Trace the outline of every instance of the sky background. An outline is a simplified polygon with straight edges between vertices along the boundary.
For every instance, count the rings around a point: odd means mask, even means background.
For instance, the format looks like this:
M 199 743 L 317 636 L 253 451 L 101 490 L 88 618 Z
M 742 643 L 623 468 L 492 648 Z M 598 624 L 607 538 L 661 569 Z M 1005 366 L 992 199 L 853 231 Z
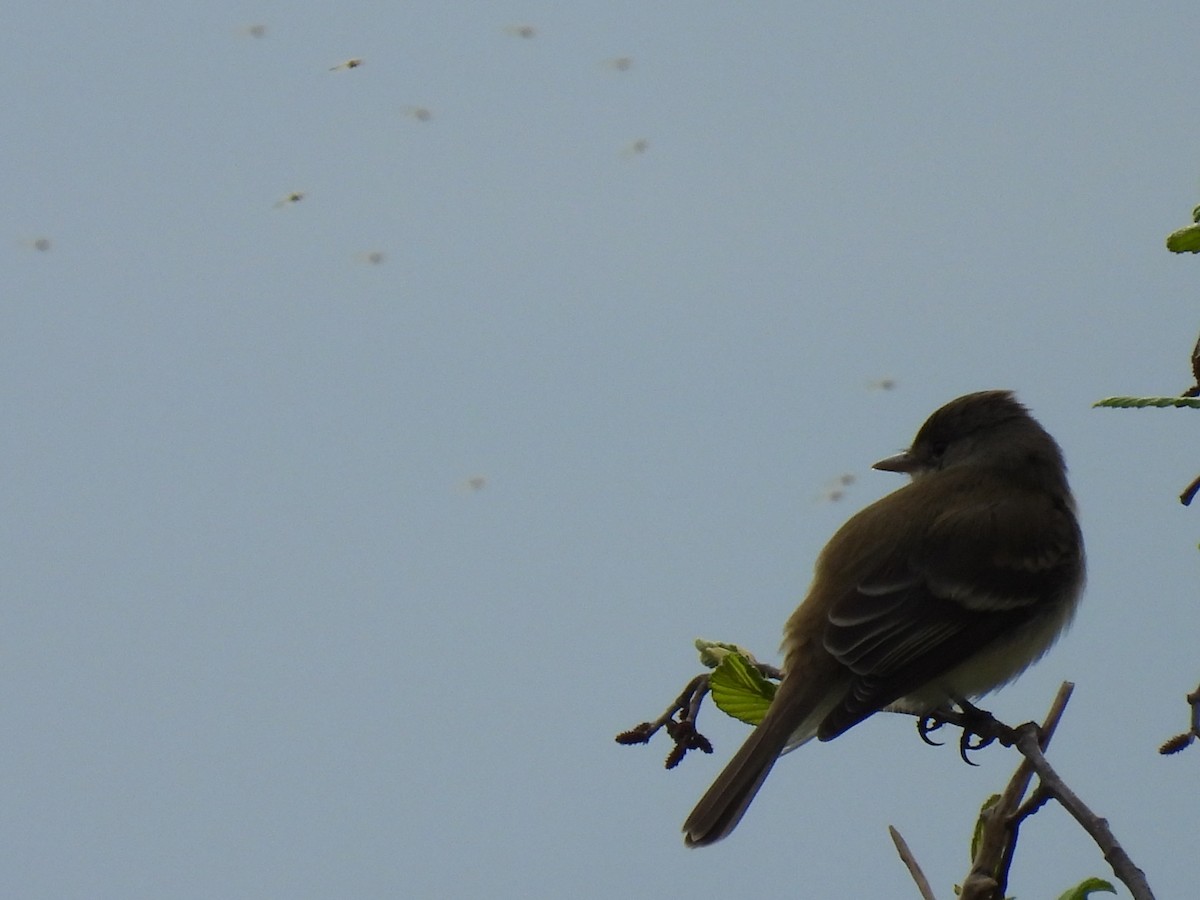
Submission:
M 906 446 L 930 411 L 966 391 L 1013 388 L 1065 448 L 1090 556 L 1090 585 L 1074 628 L 1043 663 L 983 704 L 1011 723 L 1042 717 L 1062 679 L 1079 685 L 1052 746 L 1051 762 L 1112 827 L 1162 898 L 1195 890 L 1200 750 L 1160 759 L 1156 746 L 1188 725 L 1184 694 L 1196 687 L 1200 514 L 1176 498 L 1200 469 L 1194 410 L 1092 410 L 1112 394 L 1177 394 L 1189 385 L 1200 262 L 1163 249 L 1200 197 L 1194 5 L 791 3 L 215 2 L 10 4 L 0 34 L 0 208 L 3 593 L 0 626 L 0 896 L 26 898 L 917 896 L 885 832 L 899 827 L 943 898 L 964 875 L 976 809 L 1008 780 L 1017 756 L 993 747 L 964 767 L 953 747 L 924 747 L 908 718 L 886 715 L 782 761 L 734 837 L 709 850 L 684 850 L 682 819 L 747 732 L 712 709 L 700 721 L 717 750 L 664 772 L 667 742 L 620 748 L 613 735 L 659 713 L 698 669 L 694 637 L 739 641 L 770 661 L 819 549 L 845 517 L 900 484 L 869 464 Z M 1024 826 L 1010 893 L 1047 898 L 1109 866 L 1063 811 L 1049 807 Z M 859 476 L 838 502 L 821 497 L 842 472 Z

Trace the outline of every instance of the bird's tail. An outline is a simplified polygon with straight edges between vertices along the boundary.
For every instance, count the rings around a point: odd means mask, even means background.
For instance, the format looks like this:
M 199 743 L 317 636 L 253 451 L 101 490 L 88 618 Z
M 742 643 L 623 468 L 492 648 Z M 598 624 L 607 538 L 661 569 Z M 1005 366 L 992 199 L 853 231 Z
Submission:
M 684 823 L 685 843 L 689 846 L 704 846 L 720 840 L 732 832 L 741 819 L 781 753 L 800 745 L 815 735 L 815 722 L 810 723 L 812 717 L 788 715 L 783 707 L 788 701 L 778 695 L 766 715 L 700 800 Z M 798 717 L 803 723 L 799 730 L 795 726 Z

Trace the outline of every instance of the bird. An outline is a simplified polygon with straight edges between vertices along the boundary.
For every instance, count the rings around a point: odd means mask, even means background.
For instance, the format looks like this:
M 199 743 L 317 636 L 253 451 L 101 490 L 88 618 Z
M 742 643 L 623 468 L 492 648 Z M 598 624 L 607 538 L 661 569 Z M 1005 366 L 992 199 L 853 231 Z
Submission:
M 1072 620 L 1086 579 L 1084 546 L 1060 446 L 1009 390 L 969 393 L 942 406 L 922 425 L 908 450 L 874 463 L 874 469 L 910 475 L 909 483 L 853 515 L 834 535 L 817 558 L 809 593 L 785 624 L 783 677 L 767 713 L 686 819 L 683 829 L 687 846 L 705 846 L 727 837 L 738 824 L 780 755 L 815 738 L 827 742 L 885 708 L 923 715 L 973 700 L 1011 681 L 1047 652 Z

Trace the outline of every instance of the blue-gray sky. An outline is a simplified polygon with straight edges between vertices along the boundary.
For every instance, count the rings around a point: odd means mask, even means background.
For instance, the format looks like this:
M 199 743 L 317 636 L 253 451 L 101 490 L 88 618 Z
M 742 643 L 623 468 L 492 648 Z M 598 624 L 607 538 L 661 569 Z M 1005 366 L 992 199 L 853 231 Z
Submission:
M 848 514 L 899 484 L 868 465 L 905 445 L 929 411 L 968 390 L 1012 387 L 1059 440 L 1069 459 L 1090 554 L 1090 586 L 1074 629 L 1045 662 L 984 704 L 1012 722 L 1041 717 L 1061 679 L 1079 684 L 1051 752 L 1063 775 L 1109 822 L 1162 896 L 1183 896 L 1195 884 L 1197 754 L 1159 759 L 1156 744 L 1187 726 L 1183 695 L 1195 686 L 1200 514 L 1175 498 L 1200 468 L 1192 410 L 1094 411 L 1103 395 L 1177 393 L 1188 385 L 1199 264 L 1162 248 L 1200 194 L 1193 5 L 898 4 L 384 3 L 15 5 L 0 30 L 3 327 L 0 331 L 3 599 L 0 609 L 0 894 L 21 898 L 214 897 L 915 896 L 885 831 L 902 830 L 943 897 L 964 873 L 974 812 L 1016 766 L 1013 753 L 990 748 L 975 769 L 919 742 L 910 720 L 888 715 L 783 760 L 735 837 L 710 850 L 684 851 L 679 824 L 746 730 L 712 712 L 702 723 L 718 750 L 664 773 L 665 744 L 621 749 L 612 735 L 658 713 L 697 669 L 693 637 L 735 640 L 770 658 L 822 544 Z M 1062 811 L 1048 808 L 1025 827 L 1011 891 L 1049 897 L 1108 866 Z M 859 475 L 839 502 L 818 499 L 841 472 Z

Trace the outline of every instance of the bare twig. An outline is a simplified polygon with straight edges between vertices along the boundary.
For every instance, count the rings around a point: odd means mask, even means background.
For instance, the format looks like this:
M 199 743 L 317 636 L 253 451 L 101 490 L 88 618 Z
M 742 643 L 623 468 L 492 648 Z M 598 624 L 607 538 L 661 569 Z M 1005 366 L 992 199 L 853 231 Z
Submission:
M 963 883 L 960 900 L 990 900 L 994 897 L 1004 897 L 1008 874 L 1014 855 L 1020 819 L 1013 820 L 1028 789 L 1034 769 L 1028 760 L 1022 760 L 998 801 L 982 814 L 983 828 L 971 869 Z M 1066 681 L 1060 688 L 1040 730 L 1041 747 L 1048 746 L 1072 692 L 1074 686 Z
M 1160 754 L 1167 755 L 1179 752 L 1191 744 L 1196 738 L 1200 737 L 1200 686 L 1185 698 L 1191 707 L 1191 720 L 1189 729 L 1165 742 L 1159 749 Z
M 1053 797 L 1078 822 L 1097 844 L 1118 879 L 1126 885 L 1135 900 L 1153 900 L 1154 896 L 1143 871 L 1136 866 L 1112 833 L 1106 820 L 1094 813 L 1062 780 L 1046 759 L 1039 744 L 1036 727 L 1021 726 L 1016 748 L 1024 755 L 1038 776 L 1041 790 Z
M 1197 342 L 1192 352 L 1191 359 L 1192 372 L 1195 380 L 1195 384 L 1183 392 L 1182 397 L 1195 397 L 1200 396 L 1200 337 Z M 1181 503 L 1186 506 L 1190 504 L 1195 496 L 1200 490 L 1200 475 L 1181 493 L 1180 498 Z
M 753 667 L 759 671 L 764 677 L 777 681 L 782 680 L 784 673 L 781 669 L 772 665 L 754 660 L 752 663 Z
M 1180 496 L 1180 502 L 1185 506 L 1190 505 L 1195 496 L 1200 490 L 1200 476 L 1197 476 L 1184 490 Z
M 1021 823 L 1051 798 L 1058 801 L 1095 841 L 1116 875 L 1127 887 L 1135 900 L 1153 900 L 1154 896 L 1143 871 L 1136 866 L 1114 836 L 1105 820 L 1092 812 L 1050 766 L 1043 753 L 1060 719 L 1074 686 L 1064 682 L 1042 726 L 1030 722 L 1014 730 L 986 712 L 960 701 L 958 710 L 939 710 L 935 715 L 918 717 L 918 727 L 925 740 L 929 731 L 943 723 L 957 724 L 965 728 L 960 750 L 963 756 L 994 741 L 1017 748 L 1024 758 L 998 801 L 982 814 L 984 825 L 973 865 L 961 888 L 961 900 L 992 900 L 1003 897 Z M 711 754 L 713 746 L 694 726 L 710 684 L 707 673 L 693 678 L 672 705 L 654 722 L 644 722 L 615 738 L 621 744 L 646 743 L 662 728 L 675 740 L 675 747 L 667 757 L 666 768 L 674 768 L 692 748 Z M 892 829 L 897 847 L 927 900 L 932 896 L 915 860 L 898 833 Z M 1200 734 L 1200 688 L 1187 698 L 1193 707 L 1192 731 Z M 1025 797 L 1034 774 L 1038 775 L 1039 785 L 1027 801 Z M 776 677 L 779 673 L 770 666 L 756 665 L 767 677 Z
M 708 739 L 696 730 L 695 725 L 703 699 L 709 690 L 709 675 L 701 674 L 692 679 L 668 709 L 653 722 L 644 722 L 616 736 L 616 742 L 627 745 L 648 743 L 655 733 L 664 728 L 675 742 L 675 746 L 666 758 L 665 767 L 671 769 L 678 765 L 688 750 L 698 749 L 707 754 L 714 752 Z
M 898 830 L 889 824 L 888 830 L 901 859 L 907 868 L 917 887 L 923 900 L 936 900 L 929 882 L 924 874 L 911 850 Z
M 710 676 L 706 673 L 694 677 L 664 713 L 651 722 L 644 722 L 616 736 L 616 742 L 627 745 L 648 743 L 659 730 L 665 730 L 676 744 L 666 758 L 665 767 L 671 769 L 678 765 L 689 750 L 698 749 L 709 755 L 714 751 L 709 740 L 696 729 L 696 722 L 704 700 L 710 691 Z M 782 680 L 783 674 L 777 667 L 748 658 L 747 662 L 765 677 L 777 681 Z

